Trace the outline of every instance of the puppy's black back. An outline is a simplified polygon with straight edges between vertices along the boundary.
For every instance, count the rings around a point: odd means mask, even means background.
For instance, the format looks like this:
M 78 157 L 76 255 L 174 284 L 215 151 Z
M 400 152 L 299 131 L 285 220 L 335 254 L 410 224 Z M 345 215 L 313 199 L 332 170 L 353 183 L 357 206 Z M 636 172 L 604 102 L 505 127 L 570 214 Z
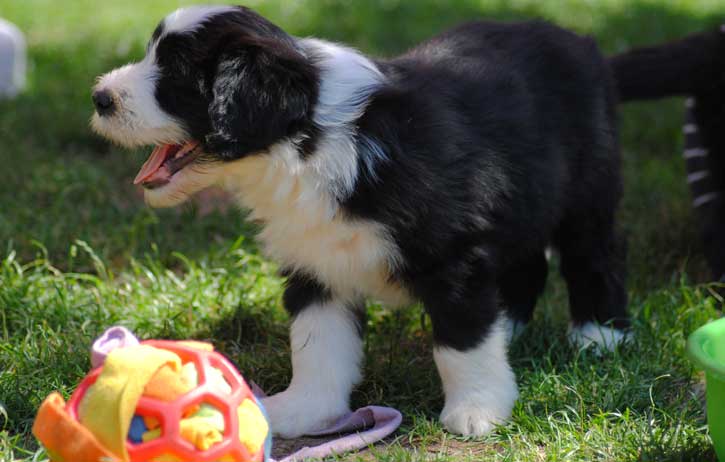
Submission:
M 389 226 L 404 254 L 408 272 L 426 271 L 445 259 L 461 255 L 480 245 L 489 253 L 492 266 L 504 266 L 518 255 L 544 248 L 565 216 L 597 199 L 614 209 L 620 193 L 613 91 L 608 67 L 593 41 L 542 22 L 504 23 L 475 22 L 460 26 L 428 41 L 397 59 L 379 64 L 391 83 L 377 94 L 359 124 L 362 132 L 380 144 L 390 159 L 373 173 L 361 177 L 355 192 L 345 205 L 350 213 L 379 220 Z

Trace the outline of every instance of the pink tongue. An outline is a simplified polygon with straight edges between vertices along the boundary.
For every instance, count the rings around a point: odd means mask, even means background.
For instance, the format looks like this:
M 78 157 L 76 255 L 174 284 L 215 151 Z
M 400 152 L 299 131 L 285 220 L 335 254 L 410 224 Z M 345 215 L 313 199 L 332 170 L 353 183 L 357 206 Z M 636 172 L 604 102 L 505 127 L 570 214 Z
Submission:
M 156 147 L 148 159 L 143 165 L 134 180 L 134 184 L 137 185 L 145 182 L 151 178 L 158 171 L 159 171 L 167 157 L 170 149 L 172 149 L 173 145 L 165 144 L 165 145 Z

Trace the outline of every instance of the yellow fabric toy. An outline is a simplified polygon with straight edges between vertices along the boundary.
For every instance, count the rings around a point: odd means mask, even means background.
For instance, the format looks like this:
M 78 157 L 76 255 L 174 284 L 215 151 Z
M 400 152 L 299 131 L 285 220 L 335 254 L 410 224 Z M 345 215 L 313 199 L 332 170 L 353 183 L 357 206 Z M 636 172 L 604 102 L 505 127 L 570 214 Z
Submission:
M 80 423 L 91 430 L 101 443 L 113 453 L 118 454 L 123 461 L 129 460 L 126 444 L 128 430 L 138 402 L 151 378 L 159 372 L 170 369 L 178 372 L 182 366 L 178 356 L 171 352 L 143 345 L 133 347 L 116 349 L 108 355 L 102 372 L 95 383 L 89 388 L 78 410 Z

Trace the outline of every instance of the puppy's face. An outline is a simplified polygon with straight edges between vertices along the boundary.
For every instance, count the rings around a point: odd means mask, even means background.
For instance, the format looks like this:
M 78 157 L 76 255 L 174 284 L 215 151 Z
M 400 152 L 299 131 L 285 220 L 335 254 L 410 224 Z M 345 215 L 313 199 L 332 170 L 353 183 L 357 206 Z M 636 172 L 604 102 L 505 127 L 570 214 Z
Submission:
M 153 32 L 144 60 L 120 68 L 102 76 L 92 91 L 96 111 L 92 119 L 92 126 L 96 132 L 125 147 L 149 146 L 153 151 L 134 181 L 144 186 L 149 204 L 160 207 L 177 205 L 194 193 L 219 181 L 224 171 L 224 165 L 247 156 L 263 153 L 267 147 L 309 129 L 318 87 L 316 70 L 298 47 L 294 39 L 260 16 L 245 7 L 213 6 L 183 8 L 166 17 Z

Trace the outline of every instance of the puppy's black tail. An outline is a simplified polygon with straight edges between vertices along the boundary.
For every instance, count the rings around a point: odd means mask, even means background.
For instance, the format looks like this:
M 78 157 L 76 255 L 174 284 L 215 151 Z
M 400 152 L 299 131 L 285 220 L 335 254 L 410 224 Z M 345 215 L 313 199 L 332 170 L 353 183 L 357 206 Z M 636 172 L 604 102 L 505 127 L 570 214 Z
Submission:
M 656 46 L 637 49 L 614 56 L 609 59 L 617 85 L 621 102 L 658 99 L 673 96 L 687 96 L 684 129 L 684 154 L 693 204 L 700 219 L 705 253 L 715 279 L 725 283 L 725 25 L 717 30 L 694 34 L 679 40 Z
M 717 30 L 694 34 L 679 40 L 655 46 L 636 49 L 608 58 L 617 84 L 621 102 L 636 100 L 656 99 L 680 95 L 697 95 L 711 90 L 715 87 L 725 88 L 725 29 L 721 28 Z

